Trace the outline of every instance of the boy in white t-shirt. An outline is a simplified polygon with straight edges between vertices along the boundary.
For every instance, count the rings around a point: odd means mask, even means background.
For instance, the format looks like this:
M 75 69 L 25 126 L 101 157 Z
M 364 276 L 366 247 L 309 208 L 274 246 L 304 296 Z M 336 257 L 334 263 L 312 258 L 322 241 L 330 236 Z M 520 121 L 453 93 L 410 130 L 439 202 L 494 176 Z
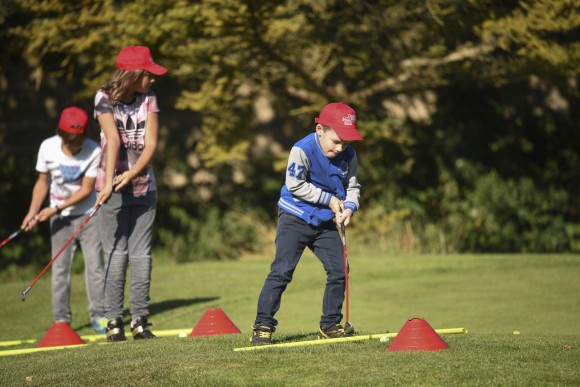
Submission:
M 36 166 L 39 176 L 33 190 L 29 211 L 22 223 L 22 229 L 29 231 L 40 222 L 50 220 L 52 254 L 54 257 L 80 226 L 91 211 L 96 200 L 96 194 L 94 189 L 100 152 L 99 145 L 87 137 L 88 116 L 84 110 L 73 106 L 62 111 L 56 135 L 44 140 L 40 147 Z M 77 244 L 81 247 L 85 260 L 85 277 L 89 304 L 90 318 L 95 332 L 106 333 L 107 320 L 104 316 L 104 269 L 100 237 L 96 223 L 88 222 L 70 245 L 62 253 L 52 266 L 52 307 L 55 320 L 71 323 L 72 315 L 70 308 L 70 272 Z M 48 192 L 50 192 L 50 202 L 48 207 L 42 208 Z

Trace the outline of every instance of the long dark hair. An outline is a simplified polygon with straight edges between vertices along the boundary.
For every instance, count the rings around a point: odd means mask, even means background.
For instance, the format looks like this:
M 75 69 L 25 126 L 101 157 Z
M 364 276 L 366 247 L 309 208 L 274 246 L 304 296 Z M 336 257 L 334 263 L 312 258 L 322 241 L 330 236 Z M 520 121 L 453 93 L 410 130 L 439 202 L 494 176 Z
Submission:
M 123 70 L 117 69 L 111 81 L 101 87 L 109 95 L 109 99 L 114 102 L 121 102 L 128 99 L 133 96 L 130 95 L 132 86 L 137 82 L 138 82 L 145 72 L 145 70 Z

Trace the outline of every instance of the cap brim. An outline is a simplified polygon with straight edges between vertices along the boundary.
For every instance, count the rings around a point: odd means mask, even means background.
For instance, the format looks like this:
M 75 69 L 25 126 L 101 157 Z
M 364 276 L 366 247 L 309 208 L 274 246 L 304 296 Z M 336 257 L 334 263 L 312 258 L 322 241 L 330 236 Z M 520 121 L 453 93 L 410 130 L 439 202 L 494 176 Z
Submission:
M 57 128 L 65 132 L 75 134 L 81 134 L 85 133 L 86 129 L 86 127 L 82 129 L 69 128 L 57 126 L 59 127 Z
M 363 141 L 363 138 L 357 130 L 356 128 L 351 128 L 347 129 L 341 128 L 339 129 L 333 128 L 335 132 L 341 140 L 346 141 Z
M 161 75 L 165 74 L 168 70 L 162 66 L 159 65 L 154 63 L 149 65 L 145 68 L 143 69 L 155 75 Z

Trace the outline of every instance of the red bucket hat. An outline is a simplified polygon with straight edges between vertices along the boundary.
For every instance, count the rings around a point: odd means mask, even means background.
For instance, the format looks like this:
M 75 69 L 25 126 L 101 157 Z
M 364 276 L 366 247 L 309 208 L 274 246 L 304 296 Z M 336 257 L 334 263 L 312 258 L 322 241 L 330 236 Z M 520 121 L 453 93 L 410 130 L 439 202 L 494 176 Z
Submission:
M 82 134 L 86 131 L 88 122 L 88 116 L 84 110 L 74 106 L 63 109 L 61 114 L 58 126 L 58 128 L 65 132 L 77 134 Z
M 123 70 L 145 70 L 155 75 L 162 75 L 166 73 L 167 69 L 155 63 L 152 58 L 149 48 L 145 46 L 128 46 L 119 52 L 116 59 L 117 68 Z
M 354 110 L 344 103 L 339 102 L 337 103 L 331 103 L 325 106 L 320 113 L 319 117 L 315 118 L 315 122 L 332 128 L 341 140 L 346 141 L 362 141 L 363 138 L 358 131 L 356 125 L 356 114 Z

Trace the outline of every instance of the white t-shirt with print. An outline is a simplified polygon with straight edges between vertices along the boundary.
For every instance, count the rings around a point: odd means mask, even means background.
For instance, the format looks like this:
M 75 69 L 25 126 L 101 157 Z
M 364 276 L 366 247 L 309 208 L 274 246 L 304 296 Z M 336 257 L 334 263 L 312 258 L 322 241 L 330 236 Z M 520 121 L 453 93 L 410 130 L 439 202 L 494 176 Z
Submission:
M 50 206 L 53 207 L 61 204 L 73 194 L 79 190 L 82 184 L 82 180 L 84 176 L 96 178 L 100 152 L 100 147 L 96 142 L 86 138 L 79 153 L 71 157 L 65 154 L 62 149 L 62 140 L 60 136 L 56 135 L 43 141 L 40 147 L 36 167 L 37 171 L 43 173 L 49 173 L 51 177 L 50 194 Z M 96 193 L 94 189 L 90 196 L 81 202 L 75 204 L 62 210 L 62 216 L 76 216 L 86 214 L 90 212 L 96 201 Z

